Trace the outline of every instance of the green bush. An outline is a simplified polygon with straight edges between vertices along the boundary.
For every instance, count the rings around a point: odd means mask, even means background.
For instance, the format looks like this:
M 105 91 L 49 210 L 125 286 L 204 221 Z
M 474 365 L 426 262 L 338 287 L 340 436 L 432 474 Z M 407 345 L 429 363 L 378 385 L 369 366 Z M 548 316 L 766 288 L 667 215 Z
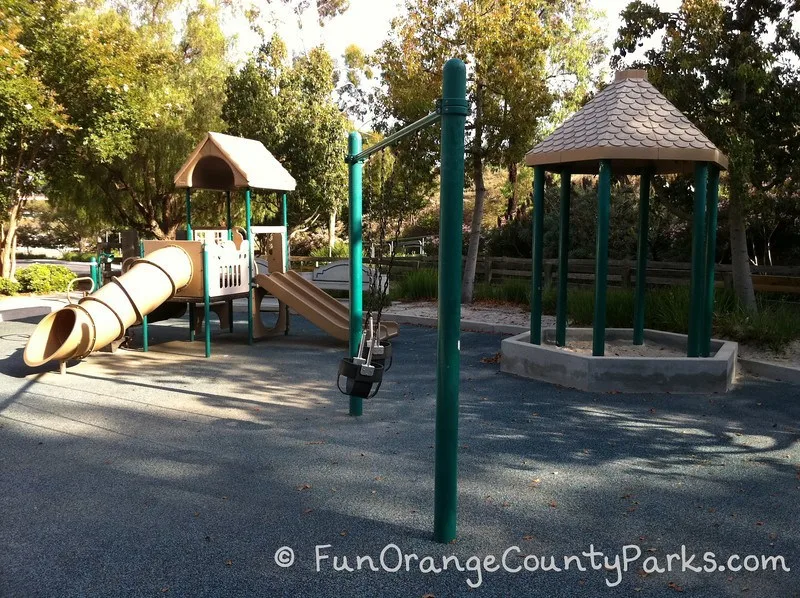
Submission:
M 93 252 L 89 252 L 70 251 L 62 253 L 61 259 L 65 261 L 90 262 L 92 258 L 98 256 Z
M 716 334 L 724 338 L 765 347 L 777 352 L 784 350 L 788 344 L 800 337 L 800 307 L 795 304 L 761 304 L 758 312 L 754 313 L 738 306 L 729 311 L 715 313 L 714 325 Z
M 64 266 L 55 265 L 33 264 L 17 272 L 16 276 L 22 292 L 41 293 L 62 292 L 66 291 L 68 284 L 76 275 L 68 268 Z
M 520 279 L 507 279 L 496 283 L 480 283 L 476 284 L 474 292 L 474 299 L 480 301 L 488 301 L 510 303 L 524 305 L 530 305 L 531 289 L 530 282 Z
M 313 249 L 310 253 L 311 257 L 325 258 L 329 257 L 337 259 L 344 259 L 349 257 L 349 245 L 347 242 L 337 239 L 333 247 L 330 252 L 330 257 L 329 254 L 329 248 L 327 245 Z
M 0 295 L 13 295 L 20 291 L 20 285 L 18 282 L 8 279 L 0 278 Z
M 393 290 L 393 296 L 400 299 L 413 301 L 416 300 L 436 299 L 438 295 L 438 274 L 437 270 L 431 269 L 422 269 L 409 272 L 399 280 Z

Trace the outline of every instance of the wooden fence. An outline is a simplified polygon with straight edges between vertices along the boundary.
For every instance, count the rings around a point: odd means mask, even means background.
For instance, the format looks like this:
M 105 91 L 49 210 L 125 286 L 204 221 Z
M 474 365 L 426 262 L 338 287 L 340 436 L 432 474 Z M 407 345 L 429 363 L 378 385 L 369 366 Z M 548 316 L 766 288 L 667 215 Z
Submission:
M 512 279 L 531 281 L 531 258 L 511 258 L 485 257 L 478 260 L 476 275 L 476 282 L 496 282 Z M 800 267 L 774 266 L 750 266 L 756 291 L 800 294 Z M 678 262 L 653 262 L 648 262 L 647 281 L 648 286 L 688 286 L 690 282 L 691 264 Z M 631 260 L 609 260 L 609 284 L 614 286 L 631 287 L 636 284 L 636 263 Z M 570 259 L 568 279 L 571 286 L 590 286 L 594 284 L 594 260 Z M 434 256 L 396 257 L 392 269 L 396 276 L 413 270 L 438 268 L 438 258 Z M 302 271 L 308 271 L 336 260 L 303 256 L 290 258 L 291 268 Z M 732 273 L 730 264 L 717 264 L 716 269 L 716 286 L 732 288 Z M 556 285 L 558 272 L 558 263 L 556 259 L 545 259 L 544 264 L 544 286 Z M 375 263 L 372 259 L 364 258 L 364 264 Z

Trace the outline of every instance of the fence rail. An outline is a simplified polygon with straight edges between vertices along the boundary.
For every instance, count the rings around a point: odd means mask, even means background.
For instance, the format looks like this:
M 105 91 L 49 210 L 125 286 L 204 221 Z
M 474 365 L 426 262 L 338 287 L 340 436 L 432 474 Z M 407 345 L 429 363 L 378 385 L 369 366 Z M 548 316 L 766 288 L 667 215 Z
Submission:
M 786 266 L 750 266 L 756 291 L 800 294 L 800 267 Z M 531 260 L 526 258 L 506 258 L 488 257 L 479 259 L 476 271 L 477 282 L 497 282 L 510 279 L 531 280 Z M 648 286 L 688 286 L 690 282 L 691 264 L 679 262 L 648 262 L 647 280 Z M 610 260 L 608 282 L 613 286 L 630 287 L 636 284 L 636 263 L 632 260 Z M 572 259 L 569 263 L 568 279 L 571 285 L 594 285 L 594 260 Z M 438 268 L 438 258 L 434 256 L 395 257 L 393 268 L 394 274 L 402 274 L 413 270 Z M 294 270 L 307 271 L 332 262 L 337 259 L 302 256 L 294 256 L 289 259 Z M 731 264 L 718 264 L 716 268 L 716 286 L 731 288 L 733 283 Z M 557 259 L 545 259 L 543 269 L 545 286 L 555 284 L 557 276 Z M 364 257 L 364 264 L 375 264 L 377 260 Z

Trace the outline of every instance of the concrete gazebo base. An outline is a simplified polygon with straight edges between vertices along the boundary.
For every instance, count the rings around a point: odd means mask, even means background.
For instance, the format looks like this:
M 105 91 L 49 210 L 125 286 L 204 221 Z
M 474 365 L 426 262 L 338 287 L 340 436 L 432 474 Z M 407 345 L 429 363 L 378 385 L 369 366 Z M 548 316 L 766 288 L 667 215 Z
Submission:
M 586 391 L 640 393 L 664 392 L 669 393 L 723 393 L 731 389 L 734 381 L 738 343 L 711 339 L 711 356 L 704 358 L 695 358 L 677 356 L 659 357 L 592 356 L 562 349 L 555 344 L 555 327 L 542 330 L 542 345 L 531 345 L 529 332 L 510 337 L 502 341 L 501 371 Z M 685 352 L 688 339 L 685 335 L 647 329 L 644 334 L 645 345 L 670 348 Z M 592 328 L 573 328 L 567 330 L 567 343 L 592 340 Z M 606 342 L 623 341 L 631 343 L 633 329 L 606 329 Z

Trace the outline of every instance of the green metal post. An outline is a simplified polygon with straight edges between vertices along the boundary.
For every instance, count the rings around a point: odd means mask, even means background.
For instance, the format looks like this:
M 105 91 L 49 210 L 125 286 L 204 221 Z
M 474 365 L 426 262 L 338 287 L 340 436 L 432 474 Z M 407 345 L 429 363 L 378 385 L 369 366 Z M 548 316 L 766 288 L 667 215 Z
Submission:
M 705 218 L 708 175 L 708 162 L 703 162 L 695 164 L 694 190 L 694 209 L 692 247 L 691 293 L 687 353 L 687 357 L 696 357 L 700 355 L 701 344 L 700 340 L 704 324 L 704 289 L 706 282 L 705 272 L 706 260 L 706 243 L 705 239 L 706 229 Z
M 202 250 L 203 278 L 204 312 L 204 325 L 205 347 L 205 357 L 208 358 L 211 354 L 211 337 L 210 314 L 209 278 L 209 266 L 208 249 L 204 242 Z
M 289 243 L 288 220 L 288 213 L 287 194 L 283 192 L 282 199 L 282 223 L 285 230 L 284 262 L 285 270 L 289 271 Z
M 652 170 L 648 168 L 643 171 L 640 177 L 639 231 L 637 255 L 636 288 L 634 315 L 633 345 L 644 345 L 645 301 L 646 277 L 649 229 L 649 205 Z
M 143 352 L 149 352 L 149 333 L 148 316 L 144 315 L 142 319 L 142 344 Z M 140 242 L 140 257 L 144 257 L 144 247 L 143 242 Z
M 193 233 L 191 221 L 191 188 L 187 188 L 185 198 L 186 210 L 187 232 L 187 240 L 193 240 Z
M 245 195 L 246 221 L 246 233 L 248 245 L 248 305 L 247 309 L 248 313 L 248 344 L 253 345 L 253 316 L 252 312 L 253 300 L 253 241 L 251 229 L 251 190 L 247 187 Z
M 362 260 L 362 178 L 363 162 L 348 162 L 349 182 L 349 269 L 350 284 L 349 295 L 350 304 L 349 335 L 349 357 L 356 357 L 362 334 L 363 320 L 362 305 L 363 283 Z M 348 145 L 348 156 L 354 156 L 361 152 L 362 144 L 361 136 L 358 132 L 354 131 L 349 134 Z M 355 396 L 350 396 L 349 415 L 354 416 L 362 416 L 363 404 L 363 399 Z
M 715 260 L 718 206 L 718 197 L 720 170 L 718 166 L 713 166 L 710 171 L 706 207 L 706 245 L 705 254 L 706 262 L 705 309 L 701 342 L 701 355 L 707 358 L 710 354 L 710 345 L 713 329 L 713 322 L 715 295 Z
M 100 285 L 99 282 L 99 270 L 97 260 L 93 255 L 90 259 L 90 277 L 93 283 L 93 291 L 98 290 Z
M 434 540 L 441 543 L 451 542 L 456 536 L 457 512 L 457 476 L 460 350 L 460 335 L 463 199 L 464 177 L 464 138 L 465 122 L 469 109 L 466 97 L 466 67 L 459 59 L 450 59 L 444 65 L 443 76 L 441 138 L 440 239 L 438 296 L 437 402 L 436 407 L 435 482 Z
M 227 232 L 228 240 L 233 240 L 232 229 L 231 203 L 231 194 L 230 190 L 226 190 L 226 216 Z
M 542 288 L 543 256 L 543 244 L 542 235 L 543 231 L 545 172 L 543 166 L 535 166 L 534 171 L 533 198 L 534 206 L 532 228 L 532 281 L 530 342 L 537 345 L 541 345 Z
M 595 278 L 595 302 L 593 336 L 593 356 L 603 356 L 605 347 L 606 310 L 608 266 L 608 246 L 610 211 L 611 169 L 610 161 L 601 159 L 600 163 L 598 189 L 598 200 Z
M 569 242 L 569 220 L 571 185 L 571 169 L 567 167 L 561 173 L 560 206 L 559 231 L 559 250 L 558 279 L 556 322 L 556 345 L 562 347 L 566 345 L 567 313 L 568 260 Z

